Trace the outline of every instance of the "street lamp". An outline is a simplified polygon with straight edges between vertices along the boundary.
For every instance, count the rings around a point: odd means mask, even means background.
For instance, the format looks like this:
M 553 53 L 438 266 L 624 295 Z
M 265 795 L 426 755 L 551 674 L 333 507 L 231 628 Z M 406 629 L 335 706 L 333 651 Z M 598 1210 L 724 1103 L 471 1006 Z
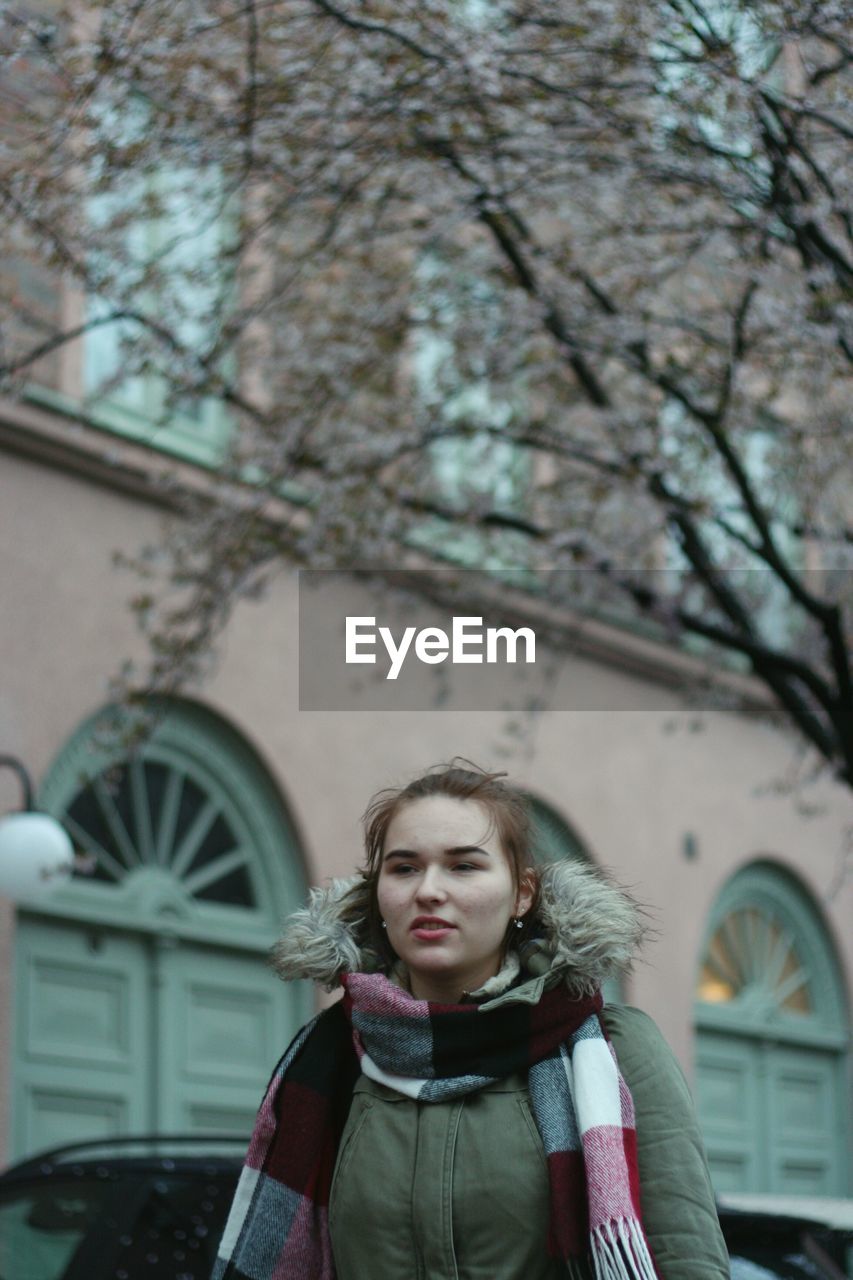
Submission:
M 50 815 L 33 811 L 33 792 L 31 780 L 24 765 L 14 756 L 0 755 L 0 768 L 9 768 L 17 774 L 21 784 L 23 805 L 21 810 L 0 817 L 0 896 L 19 901 L 32 901 L 48 894 L 59 880 L 69 877 L 75 861 L 72 843 L 67 833 L 58 821 Z

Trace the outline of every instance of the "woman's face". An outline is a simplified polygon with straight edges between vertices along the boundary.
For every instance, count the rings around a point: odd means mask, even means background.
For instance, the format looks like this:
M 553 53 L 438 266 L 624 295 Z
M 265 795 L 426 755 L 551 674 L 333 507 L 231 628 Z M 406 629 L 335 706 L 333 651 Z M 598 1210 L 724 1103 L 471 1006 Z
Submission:
M 378 906 L 394 951 L 408 967 L 412 991 L 417 998 L 447 1003 L 456 1003 L 465 991 L 475 990 L 498 971 L 502 960 L 504 939 L 511 918 L 525 914 L 532 901 L 532 889 L 524 881 L 516 890 L 507 856 L 492 826 L 489 811 L 477 800 L 432 795 L 406 803 L 388 824 L 377 886 Z

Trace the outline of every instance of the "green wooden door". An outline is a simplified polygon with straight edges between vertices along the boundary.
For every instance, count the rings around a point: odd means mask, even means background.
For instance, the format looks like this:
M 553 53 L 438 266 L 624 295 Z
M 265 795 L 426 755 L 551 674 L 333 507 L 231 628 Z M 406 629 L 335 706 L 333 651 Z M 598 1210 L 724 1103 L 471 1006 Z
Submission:
M 843 1128 L 844 1096 L 835 1053 L 809 1047 L 791 1046 L 702 1030 L 698 1038 L 696 1062 L 697 1104 L 715 1188 L 720 1192 L 765 1191 L 779 1194 L 829 1196 L 843 1193 L 843 1153 L 839 1141 L 839 1128 Z
M 150 1032 L 150 1007 L 144 945 L 138 940 L 115 933 L 21 919 L 16 938 L 15 1090 L 13 1112 L 13 1157 L 52 1146 L 124 1132 L 145 1132 L 149 1123 L 148 1039 Z
M 13 1154 L 19 1157 L 48 1146 L 126 1133 L 213 1132 L 248 1136 L 260 1098 L 274 1064 L 313 1006 L 307 984 L 282 985 L 266 964 L 281 918 L 303 900 L 304 884 L 295 834 L 271 779 L 240 735 L 209 711 L 196 705 L 161 706 L 159 723 L 142 748 L 129 757 L 120 734 L 103 737 L 103 716 L 82 726 L 60 756 L 40 790 L 40 804 L 63 820 L 77 847 L 91 858 L 91 871 L 58 888 L 36 913 L 21 913 L 18 920 L 13 1102 Z
M 760 1192 L 813 1196 L 845 1196 L 851 1191 L 847 1146 L 849 1123 L 846 1066 L 847 1031 L 843 992 L 832 948 L 817 910 L 794 880 L 771 864 L 757 863 L 738 874 L 726 887 L 712 915 L 697 981 L 696 1095 L 713 1181 L 719 1192 Z
M 230 954 L 156 935 L 134 936 L 107 929 L 22 917 L 18 927 L 13 1156 L 17 1157 L 61 1144 L 133 1133 L 226 1133 L 247 1138 L 272 1068 L 292 1033 L 297 1011 L 261 956 Z

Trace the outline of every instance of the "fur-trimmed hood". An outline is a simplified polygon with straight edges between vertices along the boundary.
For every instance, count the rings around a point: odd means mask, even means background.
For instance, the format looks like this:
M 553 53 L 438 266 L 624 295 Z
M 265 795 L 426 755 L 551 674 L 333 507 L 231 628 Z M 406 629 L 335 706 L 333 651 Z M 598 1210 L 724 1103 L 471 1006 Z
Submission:
M 548 986 L 562 978 L 575 996 L 591 994 L 607 980 L 627 972 L 645 931 L 639 908 L 627 893 L 599 872 L 576 861 L 558 861 L 543 869 L 541 894 L 533 940 L 526 943 L 520 956 L 521 968 L 531 976 L 548 975 Z M 282 980 L 311 979 L 331 990 L 339 985 L 341 972 L 375 971 L 383 962 L 367 940 L 368 883 L 362 876 L 332 881 L 328 887 L 311 889 L 308 904 L 285 920 L 283 935 L 273 951 L 273 966 Z M 513 976 L 518 973 L 519 963 L 513 962 Z

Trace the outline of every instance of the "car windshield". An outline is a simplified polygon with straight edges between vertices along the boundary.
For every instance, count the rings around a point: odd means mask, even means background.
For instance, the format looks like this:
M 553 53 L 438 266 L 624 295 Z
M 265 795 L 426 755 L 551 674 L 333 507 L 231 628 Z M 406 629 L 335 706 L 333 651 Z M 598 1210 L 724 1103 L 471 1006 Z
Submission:
M 79 1170 L 76 1175 L 53 1169 L 50 1176 L 3 1187 L 0 1196 L 0 1280 L 149 1280 L 208 1280 L 236 1180 L 236 1172 L 200 1168 L 191 1172 L 170 1170 L 120 1170 L 106 1168 Z
M 6 1191 L 0 1203 L 0 1277 L 4 1280 L 61 1280 L 89 1229 L 101 1214 L 106 1198 L 112 1193 L 109 1184 L 102 1182 L 56 1178 Z
M 768 1251 L 764 1253 L 757 1253 L 760 1261 L 733 1253 L 730 1260 L 731 1266 L 731 1280 L 834 1280 L 829 1272 L 820 1267 L 816 1262 L 803 1253 L 795 1252 L 784 1253 L 780 1251 L 772 1254 Z

